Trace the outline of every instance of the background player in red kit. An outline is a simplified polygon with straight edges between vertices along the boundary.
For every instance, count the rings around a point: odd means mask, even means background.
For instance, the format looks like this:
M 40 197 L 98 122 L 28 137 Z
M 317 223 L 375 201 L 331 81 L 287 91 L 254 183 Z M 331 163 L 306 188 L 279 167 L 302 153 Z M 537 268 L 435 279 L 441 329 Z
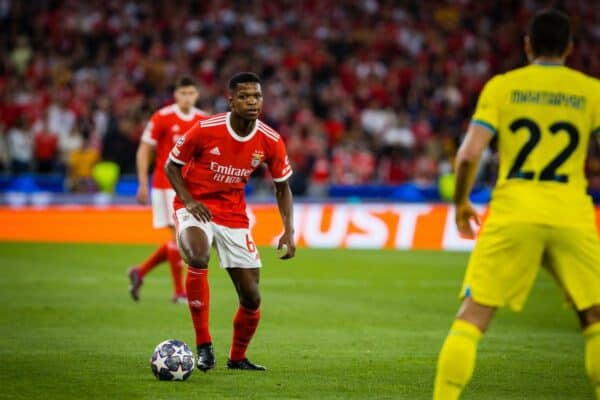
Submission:
M 199 121 L 207 117 L 207 114 L 194 107 L 199 95 L 195 81 L 188 77 L 181 77 L 176 82 L 174 92 L 175 103 L 162 108 L 154 113 L 145 129 L 138 149 L 136 158 L 138 181 L 137 201 L 143 204 L 148 204 L 149 199 L 148 184 L 148 173 L 153 153 L 155 153 L 154 168 L 152 182 L 151 200 L 153 216 L 153 225 L 155 229 L 170 227 L 174 234 L 174 227 L 172 202 L 175 194 L 165 175 L 164 168 L 169 152 L 178 139 L 195 124 Z M 145 275 L 151 271 L 157 265 L 167 260 L 170 266 L 174 289 L 172 298 L 174 302 L 186 302 L 186 297 L 182 272 L 183 267 L 181 258 L 174 239 L 159 246 L 148 259 L 138 266 L 130 269 L 128 274 L 130 279 L 130 293 L 134 300 L 139 300 L 139 292 Z
M 210 297 L 207 277 L 210 249 L 214 243 L 221 267 L 229 273 L 239 298 L 239 307 L 233 322 L 233 340 L 227 364 L 228 369 L 265 370 L 262 366 L 251 363 L 246 357 L 246 350 L 259 322 L 261 299 L 258 286 L 261 261 L 249 229 L 244 192 L 244 187 L 251 173 L 262 163 L 266 163 L 275 183 L 275 193 L 284 228 L 278 247 L 285 252 L 280 258 L 286 259 L 294 256 L 292 195 L 287 180 L 292 174 L 283 140 L 278 133 L 258 119 L 263 102 L 260 79 L 254 73 L 238 73 L 229 81 L 229 113 L 220 114 L 200 122 L 181 138 L 171 152 L 165 168 L 168 178 L 177 194 L 174 203 L 178 240 L 183 257 L 189 265 L 186 283 L 188 302 L 195 330 L 198 355 L 197 367 L 205 372 L 216 365 L 208 326 Z

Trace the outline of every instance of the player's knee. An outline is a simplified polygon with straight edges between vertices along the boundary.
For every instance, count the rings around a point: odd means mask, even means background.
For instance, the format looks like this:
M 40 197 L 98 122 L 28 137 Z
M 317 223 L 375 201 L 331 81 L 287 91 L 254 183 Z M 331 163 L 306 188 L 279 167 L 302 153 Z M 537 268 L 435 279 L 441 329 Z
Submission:
M 600 304 L 598 304 L 590 307 L 579 312 L 578 313 L 582 328 L 584 329 L 588 326 L 600 322 Z
M 202 269 L 208 268 L 209 260 L 209 256 L 210 255 L 201 253 L 189 252 L 186 256 L 186 262 L 187 262 L 189 266 Z
M 495 313 L 496 308 L 477 303 L 476 301 L 469 297 L 464 299 L 462 304 L 457 314 L 457 318 L 468 322 L 478 327 L 481 332 L 485 332 Z
M 242 293 L 240 297 L 240 303 L 244 308 L 255 310 L 259 308 L 261 304 L 261 298 L 260 294 L 258 290 L 248 293 Z

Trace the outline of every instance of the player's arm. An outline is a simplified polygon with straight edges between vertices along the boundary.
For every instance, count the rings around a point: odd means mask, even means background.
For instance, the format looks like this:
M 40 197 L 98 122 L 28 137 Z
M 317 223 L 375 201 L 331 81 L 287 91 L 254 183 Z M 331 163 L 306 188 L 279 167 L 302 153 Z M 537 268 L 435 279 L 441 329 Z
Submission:
M 170 183 L 178 196 L 183 202 L 187 210 L 197 219 L 202 222 L 208 222 L 212 219 L 212 215 L 209 209 L 202 203 L 194 199 L 185 185 L 182 173 L 182 169 L 183 165 L 175 162 L 171 159 L 168 159 L 165 166 L 166 175 Z
M 172 149 L 165 165 L 165 173 L 170 183 L 177 195 L 185 205 L 186 209 L 198 220 L 202 222 L 208 222 L 212 219 L 212 215 L 209 209 L 202 203 L 194 199 L 190 192 L 186 186 L 183 178 L 182 169 L 185 164 L 192 160 L 197 150 L 196 145 L 196 141 L 198 125 L 196 127 L 189 130 L 185 135 L 180 138 Z
M 284 232 L 279 241 L 278 246 L 278 250 L 286 249 L 284 254 L 279 257 L 282 259 L 288 259 L 294 257 L 296 248 L 294 239 L 293 206 L 293 197 L 287 180 L 279 182 L 275 181 L 275 194 L 279 210 L 282 220 L 284 228 Z
M 280 138 L 269 151 L 270 155 L 267 162 L 269 170 L 275 185 L 275 194 L 280 214 L 284 227 L 284 233 L 280 238 L 278 244 L 278 250 L 284 254 L 280 254 L 280 259 L 288 259 L 294 257 L 296 248 L 294 237 L 293 208 L 293 203 L 291 190 L 288 181 L 293 172 L 286 151 L 284 141 Z
M 502 82 L 503 76 L 495 76 L 486 83 L 479 97 L 477 105 L 465 138 L 458 151 L 455 163 L 455 175 L 456 173 L 454 198 L 455 210 L 455 221 L 460 235 L 473 239 L 475 235 L 471 226 L 471 219 L 479 226 L 480 220 L 469 199 L 482 153 L 497 132 L 499 117 L 499 99 L 504 97 L 505 86 Z
M 136 166 L 138 182 L 138 187 L 136 195 L 137 201 L 142 204 L 148 204 L 149 200 L 148 189 L 148 176 L 150 165 L 154 156 L 154 149 L 163 131 L 159 114 L 155 112 L 147 124 L 143 132 L 136 154 Z
M 469 200 L 469 196 L 472 189 L 482 153 L 493 137 L 493 133 L 487 128 L 481 125 L 471 122 L 465 138 L 458 151 L 455 163 L 456 177 L 456 181 L 454 197 L 455 211 L 455 219 L 459 232 L 466 237 L 473 238 L 475 235 L 469 221 L 474 220 L 479 226 L 480 222 L 478 215 Z
M 141 140 L 136 153 L 136 162 L 138 185 L 136 196 L 137 201 L 142 204 L 148 204 L 149 200 L 148 187 L 149 184 L 148 177 L 149 168 L 154 155 L 154 146 L 147 141 Z

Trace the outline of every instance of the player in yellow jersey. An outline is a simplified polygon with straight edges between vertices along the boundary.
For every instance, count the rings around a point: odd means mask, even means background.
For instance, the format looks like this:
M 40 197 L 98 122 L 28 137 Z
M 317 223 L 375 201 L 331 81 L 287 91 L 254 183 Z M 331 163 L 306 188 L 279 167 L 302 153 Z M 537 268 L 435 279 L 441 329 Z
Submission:
M 489 217 L 483 227 L 469 262 L 461 294 L 463 302 L 439 355 L 433 400 L 457 400 L 473 373 L 478 342 L 498 307 L 507 306 L 517 311 L 522 308 L 541 265 L 549 270 L 572 303 L 579 317 L 585 340 L 585 367 L 596 394 L 600 400 L 600 246 L 592 201 L 586 193 L 587 183 L 584 173 L 584 165 L 590 137 L 600 137 L 600 81 L 564 66 L 565 60 L 572 47 L 570 25 L 567 15 L 557 11 L 545 10 L 533 17 L 525 42 L 525 49 L 531 65 L 493 77 L 484 87 L 466 136 L 457 154 L 455 203 L 457 227 L 464 236 L 473 237 L 472 222 L 479 223 L 478 217 L 469 200 L 469 195 L 482 152 L 493 137 L 497 135 L 500 161 L 498 180 L 492 196 Z

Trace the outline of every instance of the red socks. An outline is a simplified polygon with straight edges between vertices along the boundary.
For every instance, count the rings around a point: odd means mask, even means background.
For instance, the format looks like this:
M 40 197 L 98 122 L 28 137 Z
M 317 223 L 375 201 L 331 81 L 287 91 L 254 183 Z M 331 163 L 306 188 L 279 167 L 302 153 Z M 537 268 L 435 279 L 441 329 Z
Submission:
M 167 253 L 168 243 L 165 243 L 157 248 L 148 259 L 141 264 L 139 268 L 140 277 L 142 278 L 155 267 L 159 264 L 167 260 Z
M 174 241 L 170 241 L 167 245 L 167 258 L 169 262 L 171 275 L 172 276 L 174 292 L 177 295 L 185 295 L 185 290 L 183 286 L 183 274 L 182 276 L 183 268 L 182 259 L 178 250 L 177 245 Z
M 196 345 L 212 342 L 211 336 L 209 332 L 210 292 L 208 281 L 208 270 L 189 267 L 187 273 L 186 284 L 188 303 L 194 327 L 196 338 Z M 244 307 L 240 305 L 233 320 L 233 339 L 229 358 L 234 361 L 238 361 L 246 358 L 246 350 L 257 328 L 260 319 L 261 313 L 260 309 L 252 310 Z
M 186 284 L 188 303 L 193 323 L 196 336 L 196 345 L 211 342 L 211 338 L 208 325 L 209 321 L 210 295 L 208 280 L 208 270 L 189 267 L 187 273 Z
M 173 282 L 174 292 L 177 295 L 185 295 L 185 289 L 183 285 L 183 275 L 182 277 L 183 267 L 182 260 L 175 242 L 174 241 L 170 241 L 158 247 L 146 261 L 140 265 L 139 270 L 141 278 L 145 276 L 159 264 L 165 261 L 169 260 L 170 269 Z
M 253 310 L 245 308 L 240 305 L 233 321 L 234 330 L 232 344 L 229 358 L 234 361 L 238 361 L 246 358 L 246 350 L 257 328 L 261 314 L 260 309 Z

